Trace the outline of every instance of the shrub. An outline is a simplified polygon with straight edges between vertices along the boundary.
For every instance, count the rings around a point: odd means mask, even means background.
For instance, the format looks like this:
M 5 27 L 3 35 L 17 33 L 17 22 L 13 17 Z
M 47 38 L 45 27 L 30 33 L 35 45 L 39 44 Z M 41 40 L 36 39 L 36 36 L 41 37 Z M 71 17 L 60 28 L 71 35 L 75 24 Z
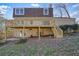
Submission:
M 27 42 L 27 38 L 20 38 L 18 42 L 16 43 L 18 44 L 22 43 L 26 43 Z
M 78 24 L 75 24 L 71 25 L 61 25 L 60 27 L 63 31 L 64 32 L 68 32 L 68 29 L 70 29 L 70 31 L 73 30 L 74 30 L 74 31 L 78 29 Z
M 0 46 L 1 46 L 7 43 L 4 39 L 5 38 L 0 37 Z
M 78 28 L 78 24 L 74 24 L 73 26 L 72 24 L 72 29 L 75 30 L 79 29 Z
M 63 31 L 64 33 L 68 28 L 68 26 L 66 25 L 61 25 L 60 27 Z

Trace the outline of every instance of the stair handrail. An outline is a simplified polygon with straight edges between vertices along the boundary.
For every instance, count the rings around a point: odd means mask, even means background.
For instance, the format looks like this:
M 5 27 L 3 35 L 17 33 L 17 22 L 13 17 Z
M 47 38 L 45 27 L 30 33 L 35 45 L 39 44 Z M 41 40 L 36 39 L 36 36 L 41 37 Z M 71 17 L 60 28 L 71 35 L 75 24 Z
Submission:
M 53 27 L 54 25 L 54 30 L 59 32 L 60 33 L 56 33 L 56 34 L 60 34 L 63 35 L 63 32 L 61 28 L 58 28 L 60 27 L 56 25 L 56 22 L 54 18 L 53 21 L 54 19 L 54 23 Z M 59 30 L 57 30 L 57 29 L 58 29 Z
M 61 28 L 58 27 L 60 26 L 56 26 L 56 29 L 60 31 L 58 32 L 63 35 L 63 32 Z

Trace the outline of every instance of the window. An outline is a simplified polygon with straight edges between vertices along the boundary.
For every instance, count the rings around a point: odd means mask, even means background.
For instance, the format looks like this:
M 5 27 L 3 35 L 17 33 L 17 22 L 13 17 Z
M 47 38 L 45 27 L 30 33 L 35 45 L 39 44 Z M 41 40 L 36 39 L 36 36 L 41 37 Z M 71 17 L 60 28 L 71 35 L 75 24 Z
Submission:
M 43 10 L 43 14 L 46 15 L 50 14 L 49 13 L 49 9 L 48 8 L 44 8 Z
M 24 15 L 24 8 L 16 8 L 15 10 L 15 14 L 18 15 Z

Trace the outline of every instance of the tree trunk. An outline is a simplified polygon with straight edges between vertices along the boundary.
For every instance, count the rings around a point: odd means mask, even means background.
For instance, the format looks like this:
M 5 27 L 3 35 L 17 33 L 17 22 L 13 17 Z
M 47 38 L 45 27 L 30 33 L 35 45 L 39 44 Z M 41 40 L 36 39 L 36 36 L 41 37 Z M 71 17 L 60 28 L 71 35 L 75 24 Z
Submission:
M 69 18 L 70 18 L 70 16 L 68 10 L 65 8 L 64 8 Z

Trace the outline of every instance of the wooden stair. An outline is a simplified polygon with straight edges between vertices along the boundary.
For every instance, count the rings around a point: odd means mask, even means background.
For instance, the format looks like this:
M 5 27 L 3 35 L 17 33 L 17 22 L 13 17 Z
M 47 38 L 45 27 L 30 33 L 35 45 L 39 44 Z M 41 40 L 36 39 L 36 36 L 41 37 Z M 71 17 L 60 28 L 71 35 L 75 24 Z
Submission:
M 58 27 L 53 27 L 52 30 L 55 38 L 63 38 L 63 31 Z
M 55 19 L 53 19 L 52 26 L 51 28 L 55 38 L 63 38 L 63 32 L 61 28 L 58 27 L 60 26 L 56 26 L 55 21 Z

